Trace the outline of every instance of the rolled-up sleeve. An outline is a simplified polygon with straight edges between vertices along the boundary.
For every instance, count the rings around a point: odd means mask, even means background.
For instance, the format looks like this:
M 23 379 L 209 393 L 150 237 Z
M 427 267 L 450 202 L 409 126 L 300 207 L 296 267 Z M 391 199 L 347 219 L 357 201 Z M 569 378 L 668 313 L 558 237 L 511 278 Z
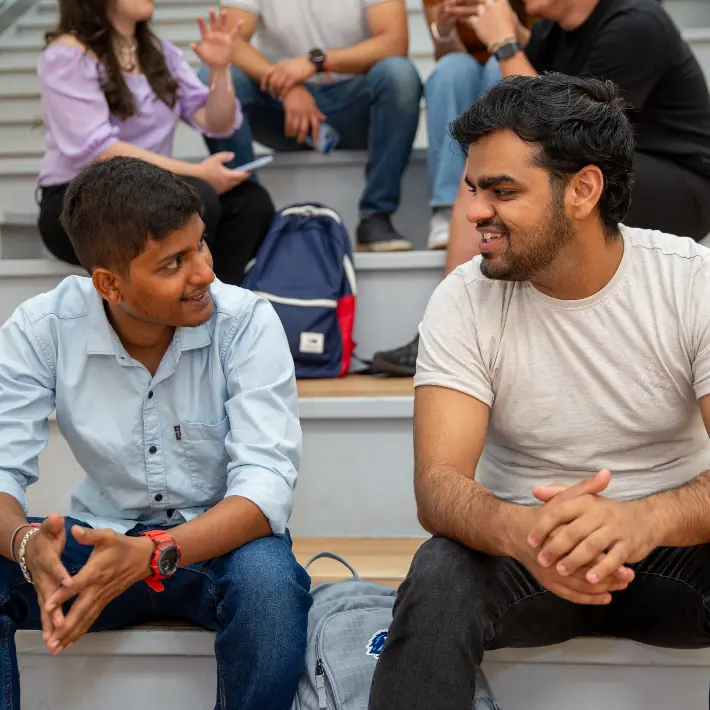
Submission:
M 274 534 L 283 534 L 292 511 L 293 495 L 301 454 L 302 436 L 298 415 L 298 399 L 293 361 L 281 322 L 270 304 L 262 299 L 255 299 L 251 312 L 237 330 L 225 358 L 225 369 L 229 398 L 226 408 L 231 428 L 226 439 L 226 448 L 231 460 L 229 465 L 226 497 L 239 496 L 248 499 L 258 506 L 269 521 Z
M 93 162 L 114 143 L 119 140 L 119 129 L 110 122 L 110 111 L 102 89 L 98 63 L 76 48 L 58 45 L 52 45 L 41 54 L 38 63 L 38 75 L 41 89 L 44 118 L 48 131 L 59 152 L 84 165 Z
M 235 117 L 232 127 L 226 132 L 217 134 L 206 130 L 196 122 L 194 118 L 196 111 L 204 107 L 209 97 L 209 87 L 202 83 L 185 58 L 183 52 L 169 42 L 162 43 L 165 58 L 172 75 L 178 84 L 179 90 L 180 114 L 182 120 L 196 130 L 210 137 L 222 137 L 229 136 L 242 125 L 243 118 L 240 104 L 235 95 Z
M 26 487 L 38 479 L 38 456 L 46 445 L 49 434 L 48 418 L 55 406 L 55 377 L 47 346 L 40 343 L 29 320 L 20 307 L 0 330 L 0 491 L 15 497 L 27 513 Z

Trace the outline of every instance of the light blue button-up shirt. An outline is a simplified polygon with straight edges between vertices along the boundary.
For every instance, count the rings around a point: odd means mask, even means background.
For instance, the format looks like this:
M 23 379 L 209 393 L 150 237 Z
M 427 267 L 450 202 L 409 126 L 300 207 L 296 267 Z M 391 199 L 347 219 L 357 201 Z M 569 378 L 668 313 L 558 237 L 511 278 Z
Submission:
M 211 291 L 215 312 L 208 322 L 195 328 L 178 328 L 154 376 L 127 353 L 105 315 L 104 304 L 90 279 L 71 276 L 52 291 L 25 302 L 0 329 L 0 491 L 14 496 L 26 508 L 26 487 L 38 479 L 38 456 L 48 441 L 50 415 L 55 408 L 58 425 L 86 476 L 72 495 L 71 515 L 92 525 L 126 532 L 137 523 L 164 524 L 193 519 L 228 496 L 241 496 L 254 502 L 264 513 L 276 535 L 284 531 L 290 515 L 301 450 L 301 436 L 293 361 L 282 325 L 270 304 L 248 291 L 214 281 Z

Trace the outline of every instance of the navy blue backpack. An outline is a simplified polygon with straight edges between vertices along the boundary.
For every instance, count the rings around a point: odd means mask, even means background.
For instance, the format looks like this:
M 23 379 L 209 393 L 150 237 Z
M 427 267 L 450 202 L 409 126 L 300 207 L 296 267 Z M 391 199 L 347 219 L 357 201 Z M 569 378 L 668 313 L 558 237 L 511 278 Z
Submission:
M 270 230 L 245 275 L 242 286 L 269 300 L 282 321 L 294 360 L 297 378 L 331 378 L 347 375 L 354 347 L 353 334 L 355 311 L 356 285 L 351 243 L 341 218 L 335 211 L 317 203 L 291 205 L 277 214 Z

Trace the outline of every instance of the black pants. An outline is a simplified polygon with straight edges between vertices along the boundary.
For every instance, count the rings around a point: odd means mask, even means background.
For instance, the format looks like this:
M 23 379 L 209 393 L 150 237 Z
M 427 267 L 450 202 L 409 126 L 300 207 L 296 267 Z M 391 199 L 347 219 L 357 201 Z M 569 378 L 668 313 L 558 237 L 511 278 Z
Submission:
M 690 237 L 698 242 L 710 233 L 710 180 L 666 160 L 636 151 L 634 158 L 635 185 L 633 189 L 630 210 L 624 222 L 627 226 L 659 230 L 674 235 Z
M 203 219 L 206 225 L 207 242 L 213 256 L 215 275 L 223 282 L 236 285 L 241 282 L 246 264 L 252 259 L 271 226 L 274 215 L 274 207 L 267 191 L 256 182 L 248 181 L 220 196 L 210 185 L 201 179 L 190 177 L 182 177 L 199 191 L 204 205 Z M 67 184 L 43 188 L 40 202 L 39 231 L 45 245 L 53 255 L 61 260 L 74 265 L 80 265 L 70 241 L 59 220 L 64 194 L 67 188 Z
M 488 556 L 443 538 L 433 538 L 421 547 L 399 591 L 393 621 L 385 647 L 377 665 L 370 698 L 369 710 L 470 710 L 475 690 L 476 669 L 481 663 L 484 651 L 509 647 L 536 647 L 559 643 L 576 637 L 595 636 L 626 638 L 653 645 L 676 648 L 698 648 L 710 646 L 710 613 L 706 605 L 710 591 L 710 544 L 689 548 L 660 548 L 635 567 L 636 577 L 626 590 L 612 594 L 613 600 L 608 606 L 584 606 L 565 601 L 543 588 L 522 565 L 509 558 Z

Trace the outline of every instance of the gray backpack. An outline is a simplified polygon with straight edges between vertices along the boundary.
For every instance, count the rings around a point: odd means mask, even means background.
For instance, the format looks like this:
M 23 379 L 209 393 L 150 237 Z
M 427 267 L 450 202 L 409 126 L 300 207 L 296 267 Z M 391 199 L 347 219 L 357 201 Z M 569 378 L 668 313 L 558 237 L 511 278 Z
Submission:
M 367 710 L 371 684 L 376 664 L 386 639 L 397 591 L 388 587 L 363 581 L 351 565 L 339 556 L 327 551 L 313 557 L 306 565 L 306 569 L 318 559 L 329 558 L 339 561 L 351 571 L 352 579 L 336 583 L 319 584 L 311 590 L 314 602 L 309 616 L 307 653 L 304 669 L 292 710 Z M 479 672 L 476 694 L 472 710 L 500 710 L 483 675 Z

